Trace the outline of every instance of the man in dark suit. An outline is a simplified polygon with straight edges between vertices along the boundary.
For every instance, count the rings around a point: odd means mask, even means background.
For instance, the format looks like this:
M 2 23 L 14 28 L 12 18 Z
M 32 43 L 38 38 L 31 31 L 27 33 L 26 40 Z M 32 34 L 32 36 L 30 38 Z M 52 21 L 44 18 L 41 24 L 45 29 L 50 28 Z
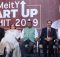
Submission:
M 47 57 L 47 47 L 48 49 L 48 57 L 51 57 L 51 55 L 53 52 L 53 45 L 54 41 L 57 37 L 56 30 L 53 28 L 51 28 L 52 21 L 48 20 L 47 23 L 47 27 L 42 29 L 41 36 L 40 37 L 42 41 L 43 45 L 44 56 Z

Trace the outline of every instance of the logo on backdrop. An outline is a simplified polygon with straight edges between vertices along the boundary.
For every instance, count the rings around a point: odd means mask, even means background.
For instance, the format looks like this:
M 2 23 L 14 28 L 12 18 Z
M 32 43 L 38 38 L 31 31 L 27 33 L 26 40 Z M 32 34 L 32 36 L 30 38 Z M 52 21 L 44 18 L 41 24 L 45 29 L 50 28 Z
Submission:
M 33 4 L 27 5 L 28 4 L 24 1 L 19 2 L 21 1 L 12 1 L 14 2 L 10 1 L 12 2 L 1 2 L 0 5 L 0 22 L 2 25 L 3 26 L 9 26 L 11 22 L 13 23 L 18 27 L 22 26 L 26 26 L 27 19 L 28 20 L 32 20 L 33 22 L 33 26 L 39 28 L 40 28 L 41 16 L 41 5 L 31 5 Z

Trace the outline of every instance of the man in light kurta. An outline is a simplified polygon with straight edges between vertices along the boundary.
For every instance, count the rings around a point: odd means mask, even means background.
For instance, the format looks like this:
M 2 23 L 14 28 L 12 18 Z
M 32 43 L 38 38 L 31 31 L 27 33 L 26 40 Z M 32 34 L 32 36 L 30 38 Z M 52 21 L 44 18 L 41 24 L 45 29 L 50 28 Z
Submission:
M 29 39 L 31 42 L 36 42 L 34 41 L 38 39 L 38 33 L 37 29 L 32 27 L 32 21 L 28 21 L 27 23 L 27 27 L 22 30 L 21 39 L 23 39 L 25 41 Z
M 30 54 L 31 52 L 32 54 L 33 48 L 35 41 L 37 41 L 38 37 L 38 34 L 37 29 L 32 27 L 32 21 L 28 21 L 27 23 L 27 27 L 22 30 L 21 39 L 23 40 L 23 44 L 26 48 L 27 45 L 25 44 L 28 44 L 30 48 L 28 48 Z M 25 51 L 26 51 L 26 50 L 25 49 Z
M 11 29 L 7 30 L 5 34 L 5 36 L 3 40 L 4 42 L 8 42 L 9 44 L 9 46 L 7 48 L 8 53 L 11 53 L 9 52 L 13 50 L 13 56 L 11 57 L 21 57 L 21 53 L 18 41 L 17 41 L 20 36 L 20 34 L 21 32 L 17 30 L 16 30 L 14 25 L 11 25 Z

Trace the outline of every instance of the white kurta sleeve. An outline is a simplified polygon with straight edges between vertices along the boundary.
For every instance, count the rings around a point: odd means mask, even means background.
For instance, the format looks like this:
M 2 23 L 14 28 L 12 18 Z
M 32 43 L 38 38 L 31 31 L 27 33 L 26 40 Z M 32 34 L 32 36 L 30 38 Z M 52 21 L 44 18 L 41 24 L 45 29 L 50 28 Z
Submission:
M 60 38 L 60 28 L 59 27 L 57 34 L 59 40 Z
M 25 38 L 24 37 L 24 28 L 21 33 L 21 39 Z
M 3 38 L 1 42 L 3 43 L 5 48 L 6 48 L 6 52 L 9 54 L 11 50 L 9 43 L 7 42 L 5 38 Z
M 21 32 L 22 31 L 18 30 L 16 32 L 16 39 L 22 38 L 21 37 Z
M 11 47 L 9 42 L 4 43 L 6 44 L 6 50 L 7 54 L 9 54 L 12 48 Z
M 38 38 L 38 32 L 36 28 L 35 31 L 35 38 Z

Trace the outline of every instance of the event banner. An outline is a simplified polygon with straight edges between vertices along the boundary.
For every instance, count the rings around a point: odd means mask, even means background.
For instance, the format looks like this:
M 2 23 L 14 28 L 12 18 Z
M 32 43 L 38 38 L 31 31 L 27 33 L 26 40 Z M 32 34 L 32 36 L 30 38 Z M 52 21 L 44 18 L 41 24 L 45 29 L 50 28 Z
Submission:
M 57 0 L 52 0 L 54 1 L 50 0 L 0 0 L 0 19 L 1 27 L 2 25 L 5 29 L 9 29 L 11 24 L 15 24 L 16 28 L 20 29 L 24 28 L 27 24 L 27 21 L 31 20 L 33 23 L 33 27 L 38 28 L 36 29 L 40 29 L 45 26 L 46 26 L 46 21 L 50 19 L 53 20 L 57 19 L 58 12 L 57 7 L 58 9 L 58 4 Z

